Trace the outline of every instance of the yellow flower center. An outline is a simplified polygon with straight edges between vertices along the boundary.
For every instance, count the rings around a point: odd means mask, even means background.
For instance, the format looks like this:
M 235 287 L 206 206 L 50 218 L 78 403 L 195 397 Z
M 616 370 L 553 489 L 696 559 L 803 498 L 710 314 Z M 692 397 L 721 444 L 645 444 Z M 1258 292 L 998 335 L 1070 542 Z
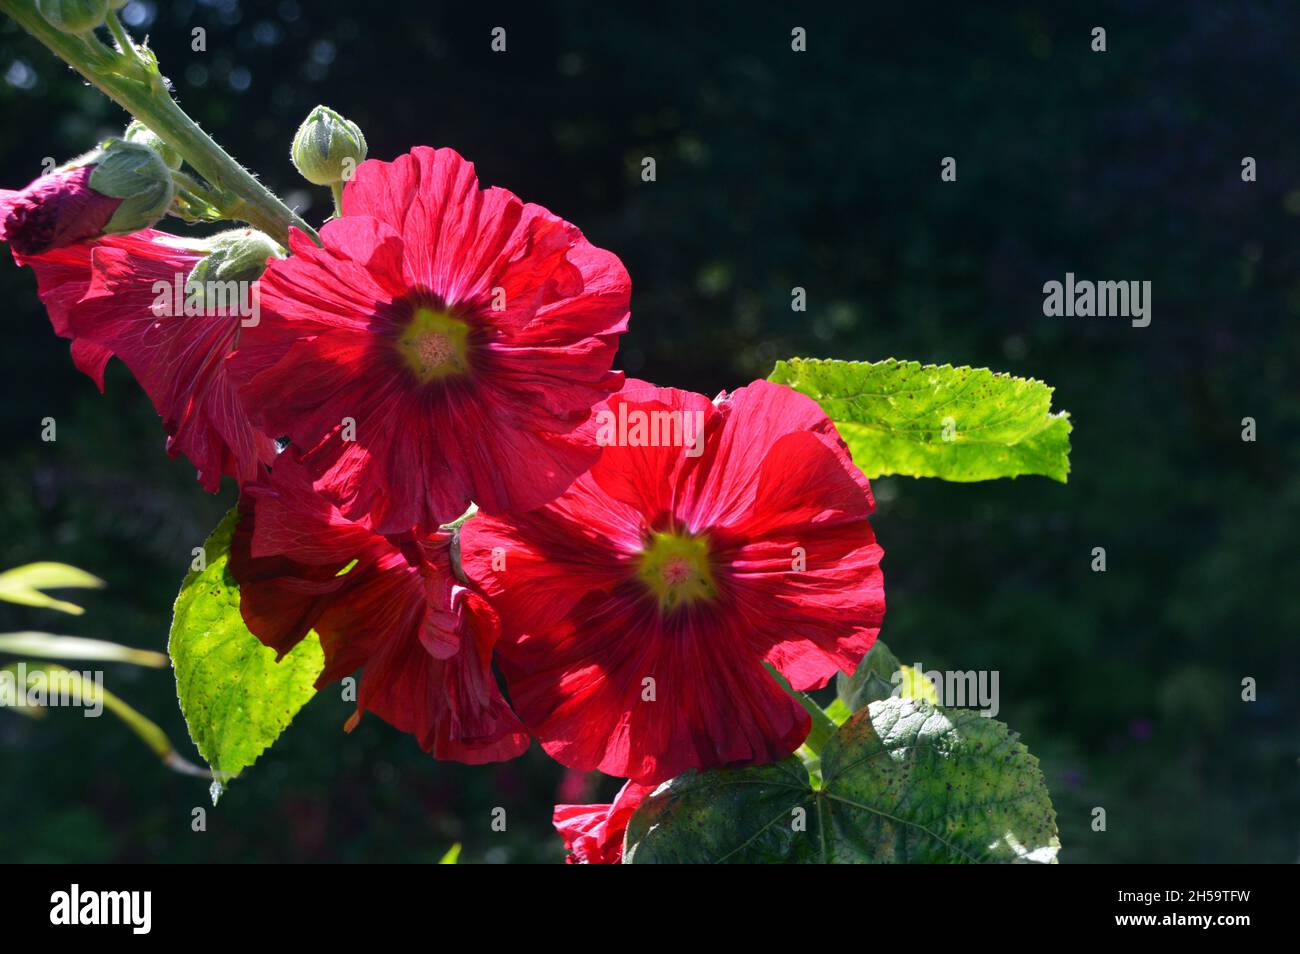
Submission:
M 467 359 L 469 324 L 445 312 L 426 307 L 419 307 L 395 343 L 397 348 L 420 383 L 425 384 L 445 377 L 466 373 L 468 369 Z
M 658 600 L 661 610 L 667 611 L 702 600 L 712 600 L 716 595 L 709 559 L 707 539 L 684 534 L 662 532 L 654 534 L 641 554 L 637 575 Z

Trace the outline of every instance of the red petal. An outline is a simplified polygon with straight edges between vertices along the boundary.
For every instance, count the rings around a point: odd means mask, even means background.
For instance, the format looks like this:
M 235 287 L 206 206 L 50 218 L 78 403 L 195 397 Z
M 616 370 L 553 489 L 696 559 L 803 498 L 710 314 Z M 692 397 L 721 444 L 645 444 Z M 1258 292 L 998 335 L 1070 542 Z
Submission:
M 584 805 L 556 805 L 553 814 L 553 824 L 564 840 L 566 849 L 571 852 L 566 862 L 584 864 L 616 864 L 621 862 L 624 837 L 631 817 L 644 799 L 655 788 L 627 781 L 610 804 Z
M 36 271 L 40 293 L 57 334 L 73 339 L 72 354 L 77 367 L 93 378 L 102 390 L 104 366 L 114 353 L 127 364 L 163 419 L 171 455 L 182 451 L 196 467 L 205 490 L 216 492 L 223 472 L 245 482 L 257 478 L 260 466 L 274 459 L 275 442 L 251 425 L 226 374 L 225 361 L 240 323 L 239 317 L 159 316 L 154 309 L 162 287 L 173 289 L 178 278 L 182 282 L 201 255 L 182 240 L 163 232 L 148 230 L 125 236 L 114 236 L 33 256 L 15 256 L 20 264 L 30 264 Z
M 495 615 L 480 598 L 454 583 L 449 556 L 450 535 L 440 533 L 406 555 L 384 538 L 348 521 L 310 489 L 309 477 L 291 457 L 281 456 L 266 482 L 246 488 L 232 550 L 230 569 L 241 585 L 241 611 L 252 632 L 283 655 L 313 628 L 319 635 L 326 662 L 317 686 L 326 685 L 363 668 L 357 699 L 359 713 L 371 711 L 399 729 L 410 733 L 435 757 L 477 763 L 512 758 L 526 750 L 530 741 L 497 687 L 491 668 L 492 652 L 500 628 Z

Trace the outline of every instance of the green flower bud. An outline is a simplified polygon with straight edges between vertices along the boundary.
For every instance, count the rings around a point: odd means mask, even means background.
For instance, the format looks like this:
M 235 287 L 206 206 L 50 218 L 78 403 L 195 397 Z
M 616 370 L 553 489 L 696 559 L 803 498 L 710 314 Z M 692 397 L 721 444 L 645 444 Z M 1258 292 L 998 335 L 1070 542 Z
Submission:
M 317 106 L 302 123 L 294 137 L 291 154 L 292 161 L 302 176 L 315 185 L 333 186 L 348 180 L 358 164 L 365 159 L 367 152 L 365 139 L 358 126 L 327 107 Z
M 142 144 L 116 139 L 105 142 L 101 150 L 95 169 L 89 180 L 90 187 L 102 195 L 121 198 L 122 202 L 103 229 L 104 233 L 128 233 L 151 227 L 169 210 L 174 197 L 174 184 L 170 170 L 157 152 Z
M 109 0 L 37 0 L 37 7 L 40 13 L 48 23 L 61 31 L 74 34 L 83 34 L 91 31 L 104 23 L 109 9 Z
M 253 318 L 253 325 L 259 318 L 259 296 L 255 283 L 266 269 L 266 259 L 283 259 L 285 252 L 270 236 L 253 229 L 232 229 L 218 233 L 204 242 L 209 254 L 198 261 L 185 279 L 185 296 L 205 308 L 211 307 L 226 314 L 237 313 L 244 318 Z
M 179 153 L 139 120 L 133 120 L 123 134 L 123 139 L 128 142 L 138 143 L 152 149 L 160 155 L 167 166 L 173 170 L 179 170 L 182 164 L 182 159 Z
M 194 294 L 203 302 L 207 283 L 254 282 L 264 273 L 268 259 L 285 257 L 285 250 L 265 233 L 249 228 L 240 228 L 221 232 L 205 241 L 209 253 L 193 267 L 186 279 L 186 294 Z

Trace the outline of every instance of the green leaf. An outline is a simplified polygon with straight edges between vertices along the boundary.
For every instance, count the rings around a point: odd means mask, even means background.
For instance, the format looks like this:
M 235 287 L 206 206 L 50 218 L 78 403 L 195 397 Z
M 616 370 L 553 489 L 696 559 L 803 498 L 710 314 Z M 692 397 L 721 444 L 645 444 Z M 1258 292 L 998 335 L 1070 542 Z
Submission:
M 912 698 L 921 699 L 937 705 L 941 702 L 936 685 L 926 675 L 925 671 L 920 668 L 904 664 L 900 666 L 899 672 L 900 680 L 898 688 L 898 695 L 903 698 Z
M 116 716 L 150 748 L 167 767 L 182 774 L 203 775 L 203 770 L 178 754 L 162 729 L 119 697 L 93 682 L 83 679 L 81 673 L 54 663 L 36 663 L 25 661 L 6 665 L 0 672 L 10 674 L 15 692 L 20 688 L 16 682 L 25 675 L 24 691 L 29 687 L 38 689 L 48 697 L 52 693 L 64 692 L 76 698 L 87 708 L 93 708 L 97 702 Z M 30 708 L 25 705 L 11 708 L 13 700 L 6 699 L 7 687 L 6 692 L 0 694 L 0 701 L 12 711 L 35 717 L 44 716 L 45 708 Z
M 47 658 L 122 662 L 154 668 L 164 668 L 170 664 L 165 654 L 149 650 L 137 649 L 102 640 L 60 635 L 31 631 L 0 634 L 0 651 L 17 655 L 32 655 Z
M 625 840 L 624 863 L 890 863 L 1055 862 L 1059 847 L 1055 816 L 1037 761 L 1006 726 L 970 710 L 945 710 L 917 700 L 893 698 L 873 702 L 844 725 L 821 753 L 822 787 L 815 790 L 798 758 L 763 766 L 686 773 L 660 787 L 644 801 L 630 820 Z
M 900 662 L 883 641 L 877 639 L 851 676 L 841 673 L 837 674 L 837 701 L 848 708 L 849 712 L 856 712 L 866 707 L 869 703 L 891 697 L 896 684 L 895 677 L 900 670 Z
M 834 722 L 836 726 L 841 726 L 852 716 L 853 712 L 852 708 L 841 698 L 837 697 L 831 703 L 825 710 L 826 715 Z
M 438 864 L 443 865 L 453 865 L 458 864 L 458 860 L 461 852 L 461 843 L 454 843 L 440 859 Z
M 80 615 L 85 612 L 81 606 L 50 597 L 41 591 L 48 589 L 73 588 L 103 588 L 105 584 L 103 580 L 72 566 L 54 562 L 39 562 L 18 567 L 0 574 L 0 600 L 18 604 L 56 610 L 74 615 Z
M 206 570 L 188 573 L 176 601 L 168 649 L 175 669 L 179 701 L 192 738 L 219 783 L 234 777 L 256 760 L 286 728 L 301 707 L 315 694 L 314 683 L 323 668 L 323 652 L 313 632 L 277 663 L 275 651 L 263 645 L 245 626 L 240 613 L 239 586 L 226 570 L 231 539 L 239 514 L 232 508 L 205 543 Z
M 1071 425 L 1065 412 L 1050 412 L 1053 389 L 1039 381 L 970 367 L 935 366 L 889 359 L 875 363 L 809 359 L 792 359 L 778 362 L 769 380 L 790 386 L 816 400 L 834 422 L 859 468 L 870 478 L 894 474 L 965 482 L 1035 474 L 1066 482 L 1069 469 L 1069 436 Z
M 816 817 L 818 794 L 812 789 L 809 776 L 800 759 L 792 756 L 778 763 L 703 772 L 690 771 L 670 781 L 646 798 L 630 819 L 625 838 L 623 863 L 816 863 L 821 860 Z M 793 823 L 797 809 L 802 809 L 807 829 L 797 832 Z

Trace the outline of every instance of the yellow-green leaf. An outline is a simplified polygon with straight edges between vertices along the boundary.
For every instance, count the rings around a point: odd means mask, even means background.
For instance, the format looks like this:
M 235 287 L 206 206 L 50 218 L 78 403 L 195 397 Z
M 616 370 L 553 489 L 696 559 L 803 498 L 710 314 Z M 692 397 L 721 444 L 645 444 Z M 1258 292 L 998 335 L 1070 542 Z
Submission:
M 246 627 L 240 613 L 239 583 L 227 572 L 231 539 L 239 514 L 232 508 L 205 543 L 206 569 L 188 574 L 177 597 L 168 649 L 175 669 L 179 701 L 192 738 L 219 783 L 234 777 L 256 760 L 286 728 L 299 710 L 315 693 L 314 683 L 323 668 L 323 652 L 313 632 L 277 663 L 275 651 L 262 644 Z
M 454 843 L 440 859 L 438 864 L 448 864 L 453 865 L 458 864 L 458 861 L 462 847 L 460 843 Z
M 0 651 L 17 655 L 31 655 L 46 658 L 122 662 L 154 668 L 163 668 L 169 665 L 168 656 L 156 651 L 137 649 L 102 640 L 52 634 L 34 631 L 24 631 L 0 634 Z
M 79 605 L 51 597 L 42 591 L 49 589 L 76 588 L 103 588 L 105 584 L 103 580 L 77 568 L 57 562 L 38 562 L 25 565 L 0 573 L 0 600 L 17 604 L 51 609 L 78 616 L 85 611 Z
M 48 699 L 51 692 L 63 692 L 78 700 L 79 705 L 92 708 L 100 703 L 131 729 L 160 759 L 167 767 L 182 774 L 205 775 L 204 770 L 179 755 L 162 729 L 119 697 L 96 683 L 85 680 L 81 673 L 54 663 L 36 663 L 25 661 L 0 667 L 0 674 L 9 673 L 15 692 L 30 687 L 40 688 Z M 5 707 L 12 711 L 31 716 L 43 715 L 47 709 L 12 706 L 12 700 L 4 699 Z
M 889 359 L 875 363 L 808 359 L 779 360 L 769 379 L 798 390 L 817 401 L 836 426 L 851 451 L 855 463 L 870 479 L 891 474 L 966 482 L 1024 475 L 1043 475 L 1064 483 L 1068 477 L 1070 423 L 1065 412 L 1051 412 L 1052 388 L 1040 381 L 969 367 L 935 366 Z

